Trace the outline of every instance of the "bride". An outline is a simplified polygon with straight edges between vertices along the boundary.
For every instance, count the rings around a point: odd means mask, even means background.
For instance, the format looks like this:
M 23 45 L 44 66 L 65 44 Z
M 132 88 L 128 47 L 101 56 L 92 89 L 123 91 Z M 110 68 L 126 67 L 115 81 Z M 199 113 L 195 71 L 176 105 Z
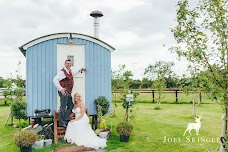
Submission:
M 69 143 L 75 144 L 79 146 L 89 147 L 92 148 L 97 149 L 106 147 L 106 139 L 101 139 L 103 138 L 98 137 L 92 129 L 90 125 L 88 116 L 85 113 L 85 106 L 81 99 L 80 95 L 77 93 L 75 94 L 74 95 L 74 107 L 72 110 L 73 113 L 75 113 L 75 119 L 70 121 L 68 124 L 64 138 Z

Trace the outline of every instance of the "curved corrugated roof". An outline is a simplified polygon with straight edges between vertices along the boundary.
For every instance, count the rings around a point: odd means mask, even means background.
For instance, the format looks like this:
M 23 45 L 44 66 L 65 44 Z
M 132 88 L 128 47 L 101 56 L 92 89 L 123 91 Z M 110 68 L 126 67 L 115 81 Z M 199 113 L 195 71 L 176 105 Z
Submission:
M 65 37 L 69 38 L 70 36 L 70 34 L 72 34 L 72 37 L 75 38 L 79 38 L 94 42 L 95 43 L 99 44 L 104 47 L 111 51 L 114 51 L 115 49 L 115 48 L 103 41 L 94 37 L 83 34 L 76 33 L 53 33 L 55 34 L 51 34 L 40 37 L 30 41 L 29 42 L 25 44 L 20 47 L 19 48 L 24 55 L 25 56 L 27 48 L 28 48 L 41 42 L 46 41 L 52 39 L 60 38 Z

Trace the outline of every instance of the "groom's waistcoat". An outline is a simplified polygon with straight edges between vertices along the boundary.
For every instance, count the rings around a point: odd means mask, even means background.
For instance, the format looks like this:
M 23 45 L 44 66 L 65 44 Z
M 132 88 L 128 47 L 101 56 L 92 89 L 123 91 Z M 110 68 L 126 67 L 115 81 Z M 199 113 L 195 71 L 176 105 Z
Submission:
M 66 89 L 69 94 L 71 94 L 73 86 L 74 86 L 74 80 L 73 76 L 71 72 L 69 72 L 69 75 L 64 68 L 60 71 L 63 71 L 66 77 L 66 78 L 61 80 L 60 83 L 61 86 Z

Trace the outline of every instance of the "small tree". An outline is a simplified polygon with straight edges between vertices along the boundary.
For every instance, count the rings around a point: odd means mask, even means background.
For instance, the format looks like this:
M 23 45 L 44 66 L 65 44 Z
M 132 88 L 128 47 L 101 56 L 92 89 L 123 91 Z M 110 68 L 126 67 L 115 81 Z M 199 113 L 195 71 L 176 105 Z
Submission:
M 198 70 L 197 72 L 195 68 L 191 68 L 189 67 L 191 75 L 190 79 L 188 81 L 192 82 L 188 84 L 190 85 L 184 87 L 183 91 L 188 95 L 189 95 L 191 91 L 192 95 L 192 117 L 195 117 L 196 115 L 196 101 L 195 97 L 197 92 L 199 92 L 200 88 L 199 90 L 199 83 L 198 79 L 199 80 L 197 76 L 198 74 Z
M 0 77 L 0 88 L 3 88 L 4 87 L 3 83 L 4 85 L 4 81 L 3 77 Z
M 4 98 L 4 102 L 6 102 L 3 104 L 7 105 L 8 100 L 10 102 L 12 102 L 12 96 L 14 95 L 13 84 L 13 78 L 9 78 L 5 80 L 3 84 L 3 85 L 6 89 L 3 94 Z
M 177 41 L 178 45 L 171 48 L 171 51 L 176 52 L 178 56 L 183 57 L 200 68 L 203 68 L 209 72 L 207 77 L 212 86 L 210 87 L 211 95 L 215 95 L 223 103 L 227 120 L 228 116 L 228 27 L 228 10 L 227 8 L 228 4 L 228 0 L 200 0 L 196 7 L 190 7 L 188 1 L 189 0 L 180 0 L 177 5 L 178 6 L 176 20 L 178 25 L 171 30 L 174 35 L 175 40 Z M 226 122 L 226 131 L 227 129 L 227 121 Z
M 112 72 L 112 89 L 121 89 L 120 94 L 121 98 L 122 97 L 128 93 L 130 89 L 130 86 L 132 81 L 132 77 L 133 75 L 131 71 L 130 70 L 126 70 L 126 66 L 124 63 L 123 65 L 119 65 L 117 70 Z M 115 107 L 117 107 L 116 101 L 114 101 L 115 106 L 114 107 L 113 116 L 115 116 Z M 122 98 L 121 101 L 123 101 Z
M 157 107 L 154 108 L 157 110 L 161 109 L 160 108 L 161 99 L 163 98 L 162 94 L 164 90 L 166 87 L 165 83 L 165 79 L 164 76 L 160 75 L 158 75 L 158 76 L 154 83 L 154 88 L 156 88 L 158 92 L 158 98 Z
M 126 97 L 128 93 L 124 92 L 125 93 L 122 93 L 121 97 L 122 105 L 125 110 L 125 115 L 124 119 L 125 121 L 129 121 L 133 119 L 134 118 L 133 109 L 133 105 L 137 104 L 136 103 L 136 101 L 135 101 L 137 97 L 139 94 L 138 92 L 131 93 L 133 92 L 129 91 L 132 95 L 133 94 L 134 99 L 135 100 L 130 102 L 126 100 Z
M 24 101 L 23 103 L 23 93 L 25 85 L 25 83 L 22 79 L 21 75 L 20 74 L 20 70 L 21 62 L 19 62 L 18 65 L 18 70 L 16 70 L 17 75 L 15 79 L 12 78 L 7 81 L 7 85 L 8 89 L 10 92 L 8 94 L 13 101 L 13 103 L 11 105 L 11 111 L 10 115 L 7 119 L 6 124 L 10 116 L 12 117 L 16 117 L 14 118 L 19 119 L 19 124 L 21 119 L 27 119 L 26 114 L 26 105 Z M 13 96 L 14 98 L 11 97 Z M 16 87 L 13 87 L 14 86 Z
M 131 71 L 126 69 L 126 65 L 124 63 L 123 65 L 119 65 L 117 70 L 112 72 L 112 89 L 118 89 L 129 90 L 130 85 L 132 80 L 132 77 L 133 75 Z
M 123 74 L 125 70 L 126 66 L 127 65 L 118 65 L 118 66 L 117 70 L 113 71 L 112 69 L 112 88 L 113 90 L 118 89 L 124 89 L 124 81 Z
M 170 76 L 173 71 L 172 70 L 172 66 L 174 66 L 174 63 L 172 62 L 159 61 L 154 64 L 156 65 L 149 65 L 145 70 L 144 75 L 148 75 L 146 76 L 152 80 L 155 80 L 154 84 L 154 88 L 158 89 L 158 98 L 157 107 L 154 108 L 156 109 L 160 109 L 160 104 L 162 96 L 162 94 L 166 86 L 165 82 L 165 76 Z
M 129 90 L 130 89 L 130 85 L 132 81 L 132 78 L 131 78 L 133 75 L 131 71 L 130 70 L 126 70 L 123 74 L 123 77 L 125 86 L 125 90 Z
M 21 101 L 16 101 L 12 103 L 11 106 L 11 113 L 13 117 L 19 120 L 19 124 L 21 127 L 21 122 L 20 120 L 22 119 L 27 120 L 26 113 L 26 103 Z

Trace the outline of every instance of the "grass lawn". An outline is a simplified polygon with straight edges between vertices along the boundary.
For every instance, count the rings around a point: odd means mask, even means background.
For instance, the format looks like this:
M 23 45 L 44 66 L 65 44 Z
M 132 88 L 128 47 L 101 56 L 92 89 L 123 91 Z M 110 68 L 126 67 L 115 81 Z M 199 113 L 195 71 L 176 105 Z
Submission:
M 119 142 L 119 135 L 116 134 L 115 127 L 117 123 L 123 120 L 124 110 L 119 102 L 115 112 L 116 116 L 112 118 L 108 115 L 105 116 L 107 124 L 111 128 L 112 123 L 112 135 L 106 144 L 108 145 L 105 151 L 115 151 L 119 152 L 124 151 L 140 151 L 169 152 L 200 152 L 207 151 L 208 148 L 219 148 L 219 142 L 217 142 L 217 138 L 220 138 L 221 132 L 221 122 L 222 110 L 220 105 L 216 104 L 204 104 L 197 106 L 197 114 L 202 113 L 201 128 L 197 137 L 195 134 L 195 130 L 192 130 L 192 136 L 190 137 L 188 132 L 184 138 L 183 135 L 188 123 L 195 121 L 191 116 L 191 104 L 161 104 L 161 110 L 154 110 L 155 104 L 143 103 L 138 103 L 135 107 L 139 108 L 135 112 L 135 118 L 132 122 L 134 129 L 132 134 L 128 143 L 123 143 Z M 13 142 L 13 136 L 16 131 L 12 126 L 8 126 L 4 127 L 3 125 L 10 111 L 10 107 L 0 107 L 0 147 L 0 151 L 9 152 L 15 152 L 20 150 L 16 147 Z M 59 144 L 54 144 L 50 147 L 47 147 L 40 150 L 32 150 L 35 152 L 48 152 L 57 147 L 67 145 L 63 142 Z M 169 141 L 164 142 L 165 135 Z M 142 138 L 146 136 L 149 138 Z M 197 140 L 201 140 L 198 142 Z
M 194 138 L 197 139 L 197 137 L 202 138 L 207 138 L 207 141 L 213 139 L 217 141 L 217 138 L 220 138 L 221 132 L 221 120 L 222 110 L 220 105 L 216 104 L 203 104 L 197 107 L 197 114 L 202 113 L 201 128 L 198 137 L 195 134 L 195 130 L 192 130 L 192 138 L 186 137 L 189 136 L 188 132 L 184 138 L 183 133 L 187 127 L 187 123 L 194 122 L 194 120 L 191 116 L 191 104 L 161 104 L 161 110 L 154 110 L 155 105 L 153 104 L 141 103 L 137 105 L 138 107 L 135 118 L 132 122 L 134 126 L 134 130 L 129 143 L 119 143 L 119 136 L 115 132 L 115 124 L 123 119 L 123 111 L 121 106 L 119 103 L 116 112 L 117 117 L 113 118 L 112 121 L 113 126 L 112 126 L 114 133 L 108 143 L 107 151 L 126 151 L 127 148 L 129 152 L 130 151 L 151 151 L 162 152 L 166 151 L 173 152 L 200 152 L 205 151 L 209 148 L 219 148 L 219 142 L 194 142 Z M 171 142 L 163 142 L 166 135 L 166 138 L 170 137 L 169 140 Z M 110 118 L 106 121 L 110 124 L 111 121 Z M 143 138 L 143 136 L 146 136 L 150 139 Z M 176 139 L 176 142 L 173 141 Z M 191 139 L 191 142 L 188 140 Z

